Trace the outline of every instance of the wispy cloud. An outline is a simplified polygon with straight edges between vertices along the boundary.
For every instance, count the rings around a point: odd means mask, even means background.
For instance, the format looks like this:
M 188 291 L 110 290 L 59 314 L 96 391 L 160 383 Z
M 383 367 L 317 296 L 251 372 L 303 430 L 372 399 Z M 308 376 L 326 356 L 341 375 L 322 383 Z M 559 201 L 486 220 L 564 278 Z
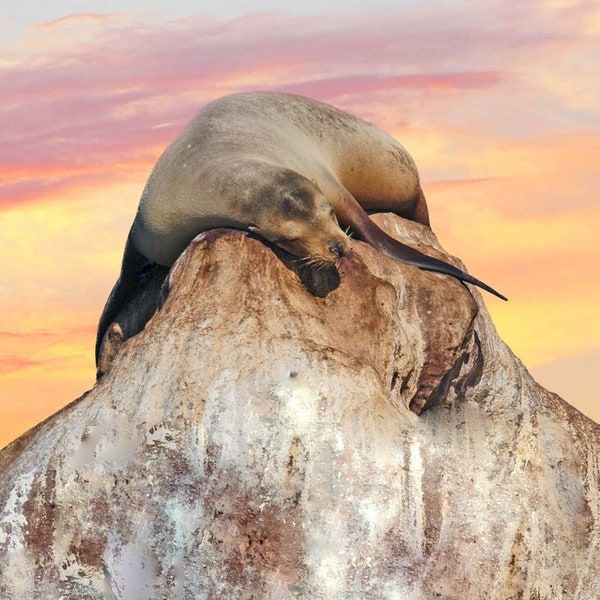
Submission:
M 32 369 L 54 370 L 81 367 L 82 359 L 81 349 L 89 345 L 95 334 L 95 328 L 91 326 L 48 329 L 36 329 L 9 331 L 0 331 L 0 346 L 3 350 L 0 354 L 0 376 L 18 373 Z
M 5 355 L 0 358 L 0 376 L 5 375 L 9 373 L 16 372 L 32 367 L 38 367 L 46 363 L 43 361 L 37 361 L 17 356 Z
M 545 65 L 550 57 L 564 57 L 585 42 L 584 25 L 591 9 L 581 6 L 550 16 L 531 3 L 508 6 L 499 2 L 455 7 L 432 7 L 409 11 L 367 12 L 342 19 L 338 14 L 291 18 L 281 14 L 262 14 L 226 21 L 193 18 L 155 25 L 140 22 L 133 14 L 75 15 L 39 26 L 29 39 L 14 46 L 0 72 L 3 83 L 3 109 L 0 115 L 0 177 L 0 203 L 56 194 L 66 185 L 95 185 L 107 177 L 125 179 L 145 168 L 202 104 L 224 93 L 252 88 L 283 90 L 307 94 L 348 108 L 375 107 L 379 97 L 396 107 L 398 121 L 402 123 L 430 117 L 439 126 L 458 126 L 467 109 L 480 128 L 494 120 L 493 106 L 486 110 L 484 92 L 490 89 L 496 104 L 501 97 L 506 112 L 513 105 L 521 133 L 536 127 L 519 106 L 519 93 L 537 96 L 537 128 L 553 128 L 552 116 L 560 109 L 571 121 L 597 119 L 580 107 L 564 113 L 564 104 L 579 97 L 571 88 L 586 61 L 562 67 L 575 69 L 570 77 L 560 77 L 560 86 L 540 69 L 531 69 L 532 63 Z M 465 90 L 472 92 L 464 105 Z

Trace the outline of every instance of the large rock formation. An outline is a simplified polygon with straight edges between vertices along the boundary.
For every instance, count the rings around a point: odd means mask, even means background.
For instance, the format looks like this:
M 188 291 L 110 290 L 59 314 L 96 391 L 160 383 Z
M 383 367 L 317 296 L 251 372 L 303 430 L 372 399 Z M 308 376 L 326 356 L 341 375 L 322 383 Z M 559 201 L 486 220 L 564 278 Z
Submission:
M 497 336 L 478 292 L 452 279 L 394 262 L 359 242 L 339 267 L 339 286 L 334 274 L 303 285 L 289 264 L 261 242 L 238 232 L 211 232 L 196 239 L 171 270 L 165 301 L 143 332 L 127 341 L 95 388 L 0 452 L 0 597 L 4 599 L 407 599 L 600 599 L 600 427 L 536 383 Z M 375 219 L 396 237 L 447 258 L 428 229 L 387 214 Z

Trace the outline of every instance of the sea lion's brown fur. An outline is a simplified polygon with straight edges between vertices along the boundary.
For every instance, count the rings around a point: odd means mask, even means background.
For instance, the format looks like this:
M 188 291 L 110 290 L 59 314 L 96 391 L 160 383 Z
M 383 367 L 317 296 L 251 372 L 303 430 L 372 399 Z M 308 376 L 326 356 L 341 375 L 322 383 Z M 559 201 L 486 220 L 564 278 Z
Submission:
M 229 227 L 252 231 L 297 256 L 323 263 L 332 263 L 350 250 L 350 241 L 343 229 L 350 228 L 356 236 L 392 257 L 475 284 L 501 297 L 497 292 L 453 266 L 425 255 L 393 239 L 374 224 L 365 211 L 389 211 L 429 226 L 428 212 L 414 160 L 397 141 L 380 130 L 345 112 L 314 100 L 289 94 L 246 93 L 227 96 L 206 106 L 160 157 L 146 185 L 126 246 L 121 275 L 105 307 L 98 329 L 97 355 L 105 333 L 123 307 L 135 297 L 143 282 L 149 263 L 169 267 L 195 235 L 210 228 Z

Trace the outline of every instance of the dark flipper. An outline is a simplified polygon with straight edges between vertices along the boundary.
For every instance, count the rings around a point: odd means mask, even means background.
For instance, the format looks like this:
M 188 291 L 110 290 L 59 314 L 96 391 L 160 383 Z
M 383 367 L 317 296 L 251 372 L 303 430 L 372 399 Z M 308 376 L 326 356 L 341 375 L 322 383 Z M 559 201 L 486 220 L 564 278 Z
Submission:
M 352 196 L 343 196 L 335 207 L 336 216 L 343 227 L 350 226 L 360 240 L 365 241 L 384 254 L 399 261 L 417 266 L 422 269 L 441 273 L 449 275 L 459 280 L 475 285 L 504 300 L 508 299 L 489 286 L 465 272 L 441 260 L 429 256 L 394 239 L 375 224 Z
M 153 264 L 136 250 L 129 236 L 126 244 L 120 276 L 112 290 L 103 310 L 98 327 L 95 351 L 96 365 L 98 366 L 103 339 L 107 331 L 114 323 L 118 323 L 124 341 L 141 331 L 156 309 L 161 286 L 168 272 L 168 268 Z
M 417 250 L 403 244 L 392 238 L 385 231 L 380 230 L 378 245 L 372 244 L 383 253 L 389 256 L 405 263 L 417 266 L 423 270 L 431 271 L 446 274 L 464 282 L 472 284 L 481 288 L 503 300 L 507 301 L 507 298 L 483 282 L 463 271 L 441 260 L 426 255 Z

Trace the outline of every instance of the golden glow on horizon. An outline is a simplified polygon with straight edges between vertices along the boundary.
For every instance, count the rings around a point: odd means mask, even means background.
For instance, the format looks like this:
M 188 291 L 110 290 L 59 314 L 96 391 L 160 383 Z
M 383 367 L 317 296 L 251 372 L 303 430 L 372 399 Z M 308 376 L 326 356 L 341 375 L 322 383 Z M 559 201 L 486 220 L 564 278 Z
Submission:
M 0 225 L 0 236 L 7 241 L 11 256 L 2 258 L 9 281 L 18 282 L 18 305 L 6 296 L 0 296 L 0 331 L 23 335 L 11 340 L 10 356 L 16 357 L 14 365 L 6 364 L 0 373 L 0 395 L 6 399 L 42 394 L 22 403 L 14 418 L 0 428 L 0 445 L 94 385 L 93 348 L 95 326 L 103 303 L 117 275 L 125 236 L 134 214 L 141 183 L 136 182 L 90 192 L 83 200 L 56 198 L 50 203 L 30 203 L 4 211 Z M 469 269 L 511 296 L 509 305 L 485 298 L 500 335 L 525 363 L 532 367 L 593 348 L 600 337 L 600 324 L 597 317 L 598 280 L 593 294 L 589 294 L 590 280 L 575 278 L 576 288 L 553 293 L 556 280 L 551 278 L 554 272 L 566 272 L 571 258 L 564 248 L 577 239 L 577 254 L 595 254 L 598 244 L 589 224 L 600 216 L 596 207 L 570 214 L 544 215 L 521 220 L 504 217 L 491 205 L 476 209 L 451 182 L 447 186 L 435 185 L 431 195 L 436 205 L 443 201 L 445 210 L 433 213 L 441 222 L 435 229 L 442 243 L 466 261 Z M 521 274 L 515 278 L 512 268 L 517 261 L 531 271 L 531 261 L 537 262 L 547 280 L 543 290 L 531 286 Z M 485 193 L 486 181 L 469 183 L 476 196 Z M 44 382 L 53 389 L 52 397 L 43 399 Z M 102 209 L 109 204 L 120 211 L 112 215 Z M 574 333 L 582 319 L 590 325 Z M 115 197 L 126 199 L 119 207 L 112 202 Z M 547 256 L 553 256 L 552 263 L 544 262 Z M 509 248 L 502 240 L 511 239 Z

